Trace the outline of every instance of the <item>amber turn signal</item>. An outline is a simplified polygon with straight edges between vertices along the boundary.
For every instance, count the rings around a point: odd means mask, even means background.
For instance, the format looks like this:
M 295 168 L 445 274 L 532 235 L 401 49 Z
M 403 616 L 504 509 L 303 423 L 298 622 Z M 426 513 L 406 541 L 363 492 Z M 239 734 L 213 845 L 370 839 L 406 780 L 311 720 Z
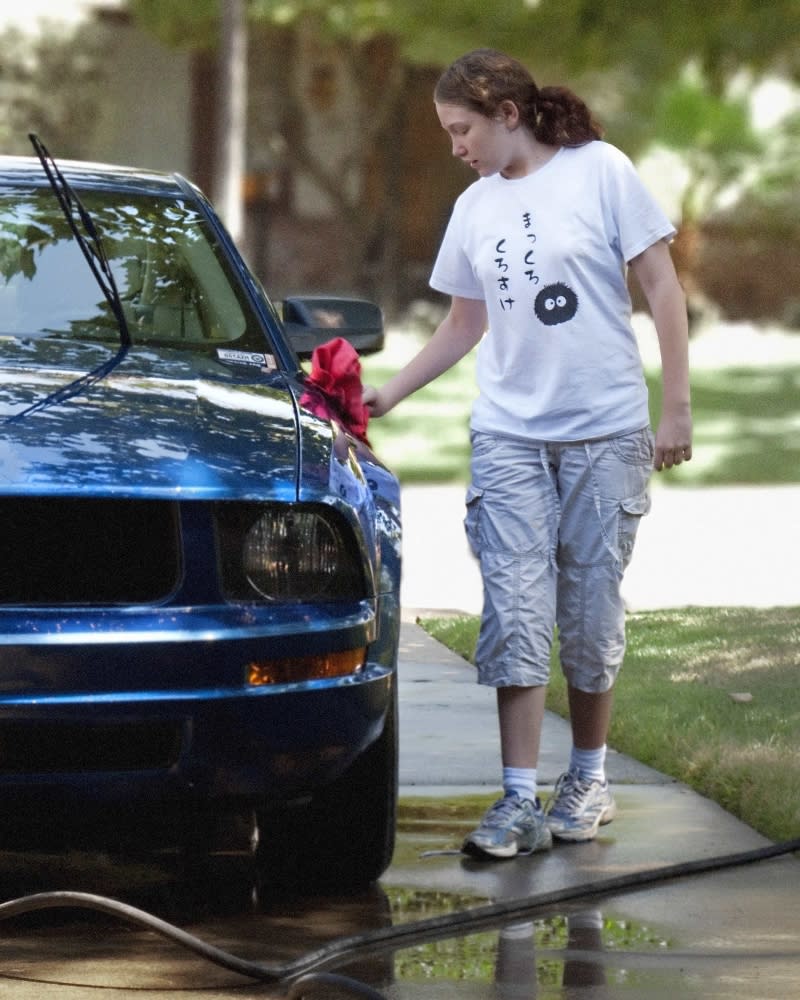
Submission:
M 332 652 L 294 658 L 282 658 L 251 662 L 247 666 L 247 683 L 252 686 L 257 686 L 292 683 L 311 680 L 334 678 L 356 673 L 363 668 L 365 662 L 366 648 L 363 647 L 351 650 Z

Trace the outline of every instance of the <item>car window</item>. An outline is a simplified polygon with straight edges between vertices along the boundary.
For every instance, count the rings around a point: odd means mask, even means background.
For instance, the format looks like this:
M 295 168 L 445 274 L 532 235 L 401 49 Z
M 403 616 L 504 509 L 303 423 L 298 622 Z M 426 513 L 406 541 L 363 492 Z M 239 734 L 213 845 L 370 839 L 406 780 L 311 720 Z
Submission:
M 115 279 L 134 344 L 158 343 L 190 350 L 232 344 L 264 347 L 264 336 L 200 212 L 189 200 L 119 193 L 80 191 L 81 199 L 96 225 Z M 16 191 L 0 196 L 0 336 L 24 338 L 43 336 L 118 343 L 120 329 L 51 191 Z

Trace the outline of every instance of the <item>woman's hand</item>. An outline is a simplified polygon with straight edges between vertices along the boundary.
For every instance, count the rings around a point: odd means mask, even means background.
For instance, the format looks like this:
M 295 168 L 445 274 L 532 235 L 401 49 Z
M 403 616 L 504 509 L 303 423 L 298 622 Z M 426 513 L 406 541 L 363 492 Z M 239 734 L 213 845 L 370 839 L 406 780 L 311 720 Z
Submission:
M 362 396 L 362 403 L 366 406 L 369 411 L 370 417 L 382 417 L 389 409 L 382 398 L 380 390 L 372 386 L 367 385 L 363 387 Z
M 684 414 L 676 415 L 663 415 L 656 432 L 654 468 L 658 471 L 680 465 L 682 462 L 692 460 L 692 420 L 688 408 Z

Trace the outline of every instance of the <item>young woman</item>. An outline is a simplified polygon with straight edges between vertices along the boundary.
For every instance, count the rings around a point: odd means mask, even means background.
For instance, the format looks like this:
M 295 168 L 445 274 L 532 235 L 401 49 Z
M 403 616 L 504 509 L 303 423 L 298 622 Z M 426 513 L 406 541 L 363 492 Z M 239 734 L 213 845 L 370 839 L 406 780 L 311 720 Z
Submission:
M 436 112 L 457 156 L 479 176 L 457 200 L 431 276 L 431 287 L 452 297 L 448 314 L 420 353 L 380 389 L 365 387 L 364 402 L 377 417 L 455 364 L 480 342 L 477 364 L 478 395 L 471 418 L 472 464 L 465 527 L 481 568 L 485 600 L 476 655 L 479 682 L 497 688 L 504 794 L 464 842 L 465 853 L 500 858 L 550 847 L 552 839 L 590 840 L 617 812 L 605 775 L 605 755 L 614 684 L 625 652 L 625 621 L 619 585 L 631 555 L 639 520 L 649 508 L 648 482 L 653 469 L 676 466 L 692 457 L 686 305 L 667 246 L 675 231 L 642 184 L 627 157 L 605 142 L 586 105 L 566 88 L 538 88 L 523 65 L 500 52 L 484 49 L 460 57 L 441 77 L 434 93 Z M 544 810 L 537 796 L 537 764 L 553 633 L 558 626 L 561 665 L 568 682 L 573 747 L 569 763 Z M 630 318 L 627 265 L 634 271 L 654 318 L 662 359 L 663 405 L 655 438 L 650 430 L 646 384 Z

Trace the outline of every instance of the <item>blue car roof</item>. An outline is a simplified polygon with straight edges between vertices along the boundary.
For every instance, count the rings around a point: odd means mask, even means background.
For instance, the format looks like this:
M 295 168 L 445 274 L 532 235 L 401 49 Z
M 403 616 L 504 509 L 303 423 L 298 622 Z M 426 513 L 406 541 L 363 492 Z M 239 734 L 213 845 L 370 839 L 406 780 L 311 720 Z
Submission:
M 162 172 L 149 169 L 83 161 L 57 159 L 56 164 L 74 186 L 92 188 L 177 196 L 186 194 L 187 182 L 179 174 Z M 3 154 L 0 158 L 0 187 L 15 187 L 21 183 L 34 186 L 48 186 L 48 180 L 41 163 L 37 157 L 9 156 Z

